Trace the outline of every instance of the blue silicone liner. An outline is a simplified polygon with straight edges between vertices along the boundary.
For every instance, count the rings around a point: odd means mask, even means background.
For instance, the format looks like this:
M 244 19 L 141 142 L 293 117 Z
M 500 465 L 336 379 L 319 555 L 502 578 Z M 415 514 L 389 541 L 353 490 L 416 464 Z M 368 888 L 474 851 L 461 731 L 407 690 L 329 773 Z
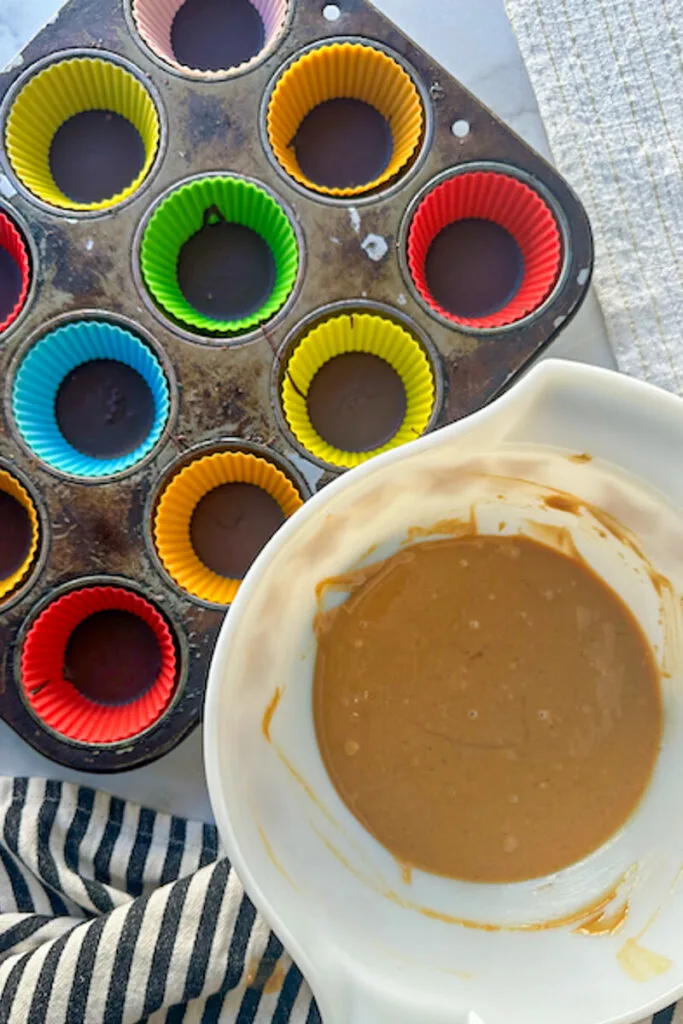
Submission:
M 12 389 L 12 409 L 19 432 L 36 456 L 56 470 L 79 477 L 94 478 L 108 476 L 129 469 L 149 453 L 161 436 L 169 416 L 170 402 L 168 382 L 159 361 L 148 346 L 127 330 L 106 322 L 83 320 L 60 327 L 46 335 L 33 345 L 20 363 Z M 98 458 L 83 454 L 68 443 L 61 433 L 55 415 L 56 396 L 63 380 L 75 367 L 95 359 L 113 359 L 126 364 L 138 372 L 148 384 L 154 400 L 155 413 L 153 426 L 144 442 L 132 452 L 113 458 Z

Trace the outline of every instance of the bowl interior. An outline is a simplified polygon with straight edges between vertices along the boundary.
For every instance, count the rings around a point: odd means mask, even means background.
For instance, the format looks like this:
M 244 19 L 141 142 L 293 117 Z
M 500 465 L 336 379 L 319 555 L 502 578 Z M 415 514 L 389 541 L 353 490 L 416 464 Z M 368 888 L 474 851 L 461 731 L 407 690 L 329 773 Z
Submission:
M 354 1010 L 359 990 L 379 992 L 378 1005 L 395 1004 L 368 1019 L 419 1021 L 481 1020 L 486 1024 L 579 1024 L 640 1019 L 640 1008 L 666 1000 L 683 982 L 680 936 L 683 925 L 683 806 L 674 799 L 683 770 L 683 665 L 681 661 L 683 570 L 683 517 L 663 496 L 606 461 L 575 461 L 568 450 L 525 444 L 468 444 L 444 431 L 441 443 L 418 443 L 396 460 L 386 459 L 298 516 L 266 551 L 226 625 L 229 637 L 213 670 L 213 730 L 220 738 L 208 771 L 218 822 L 249 890 L 309 977 L 326 1021 L 365 1019 Z M 475 885 L 415 872 L 407 883 L 396 860 L 365 831 L 337 796 L 319 756 L 312 720 L 311 689 L 316 649 L 311 622 L 317 609 L 315 587 L 320 580 L 393 553 L 413 528 L 474 515 L 480 533 L 495 533 L 503 519 L 506 533 L 525 533 L 547 541 L 559 526 L 567 529 L 584 560 L 617 591 L 641 623 L 660 661 L 665 719 L 662 747 L 650 786 L 635 813 L 616 835 L 588 858 L 550 877 L 512 885 Z M 577 931 L 583 909 L 613 891 L 612 910 L 628 907 L 624 924 L 615 934 L 585 935 Z M 546 507 L 542 499 L 553 489 L 571 493 L 584 503 L 579 514 Z

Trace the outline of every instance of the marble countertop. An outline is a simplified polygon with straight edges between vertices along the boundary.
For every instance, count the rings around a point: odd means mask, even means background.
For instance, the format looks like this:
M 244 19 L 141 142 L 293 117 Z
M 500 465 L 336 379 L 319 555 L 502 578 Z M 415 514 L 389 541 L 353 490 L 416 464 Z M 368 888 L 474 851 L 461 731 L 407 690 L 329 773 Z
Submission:
M 375 0 L 376 5 L 546 158 L 551 156 L 534 95 L 501 0 L 382 0 Z M 97 776 L 69 771 L 46 760 L 15 735 L 4 723 L 0 723 L 0 774 L 47 776 L 91 784 L 116 795 L 181 815 L 207 820 L 212 817 L 203 775 L 201 730 L 199 729 L 170 754 L 145 768 L 119 775 Z M 612 367 L 614 363 L 597 301 L 592 291 L 577 315 L 551 347 L 548 354 Z M 0 67 L 4 66 L 58 9 L 59 0 L 0 0 Z

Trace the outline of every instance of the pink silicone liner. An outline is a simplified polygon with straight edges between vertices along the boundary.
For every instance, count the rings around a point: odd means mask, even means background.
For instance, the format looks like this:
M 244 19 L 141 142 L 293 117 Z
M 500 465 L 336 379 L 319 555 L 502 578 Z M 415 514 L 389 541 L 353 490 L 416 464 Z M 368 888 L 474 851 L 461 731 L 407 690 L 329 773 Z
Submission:
M 142 39 L 156 56 L 180 72 L 188 76 L 209 79 L 223 78 L 230 74 L 240 73 L 257 64 L 278 38 L 285 26 L 289 9 L 289 0 L 250 0 L 251 4 L 258 12 L 263 22 L 265 31 L 265 41 L 261 51 L 248 61 L 234 67 L 215 71 L 192 68 L 178 62 L 174 55 L 171 44 L 171 29 L 175 15 L 183 4 L 185 0 L 133 0 L 132 13 L 136 27 Z

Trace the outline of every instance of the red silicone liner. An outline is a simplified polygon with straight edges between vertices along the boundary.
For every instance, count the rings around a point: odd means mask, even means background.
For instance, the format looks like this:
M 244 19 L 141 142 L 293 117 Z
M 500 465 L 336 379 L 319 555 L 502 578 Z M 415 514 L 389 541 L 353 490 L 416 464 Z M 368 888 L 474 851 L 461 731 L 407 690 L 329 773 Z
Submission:
M 14 307 L 0 324 L 0 333 L 6 330 L 14 321 L 21 311 L 25 303 L 30 283 L 30 261 L 27 247 L 23 238 L 12 221 L 0 212 L 0 247 L 9 253 L 19 269 L 21 274 L 21 289 Z
M 75 590 L 56 600 L 43 611 L 31 628 L 24 643 L 21 659 L 21 680 L 26 698 L 36 715 L 55 731 L 73 740 L 96 744 L 111 743 L 135 736 L 156 722 L 171 701 L 176 679 L 176 653 L 172 634 L 165 620 L 154 606 L 136 594 L 119 587 L 97 586 Z M 118 610 L 130 612 L 138 616 L 153 629 L 159 645 L 161 666 L 158 677 L 151 687 L 139 697 L 124 705 L 101 704 L 86 697 L 64 678 L 64 664 L 67 642 L 74 629 L 90 615 L 106 610 Z
M 407 242 L 408 266 L 415 285 L 420 295 L 434 312 L 454 323 L 474 328 L 489 329 L 501 327 L 517 322 L 537 309 L 549 295 L 559 276 L 562 250 L 560 234 L 554 215 L 541 197 L 530 187 L 513 177 L 498 172 L 479 171 L 457 174 L 435 187 L 419 204 L 410 224 Z M 470 218 L 486 219 L 497 223 L 513 236 L 520 248 L 523 259 L 523 278 L 515 294 L 505 306 L 495 312 L 479 317 L 460 317 L 443 308 L 430 293 L 425 274 L 425 262 L 431 244 L 442 229 L 459 220 Z

